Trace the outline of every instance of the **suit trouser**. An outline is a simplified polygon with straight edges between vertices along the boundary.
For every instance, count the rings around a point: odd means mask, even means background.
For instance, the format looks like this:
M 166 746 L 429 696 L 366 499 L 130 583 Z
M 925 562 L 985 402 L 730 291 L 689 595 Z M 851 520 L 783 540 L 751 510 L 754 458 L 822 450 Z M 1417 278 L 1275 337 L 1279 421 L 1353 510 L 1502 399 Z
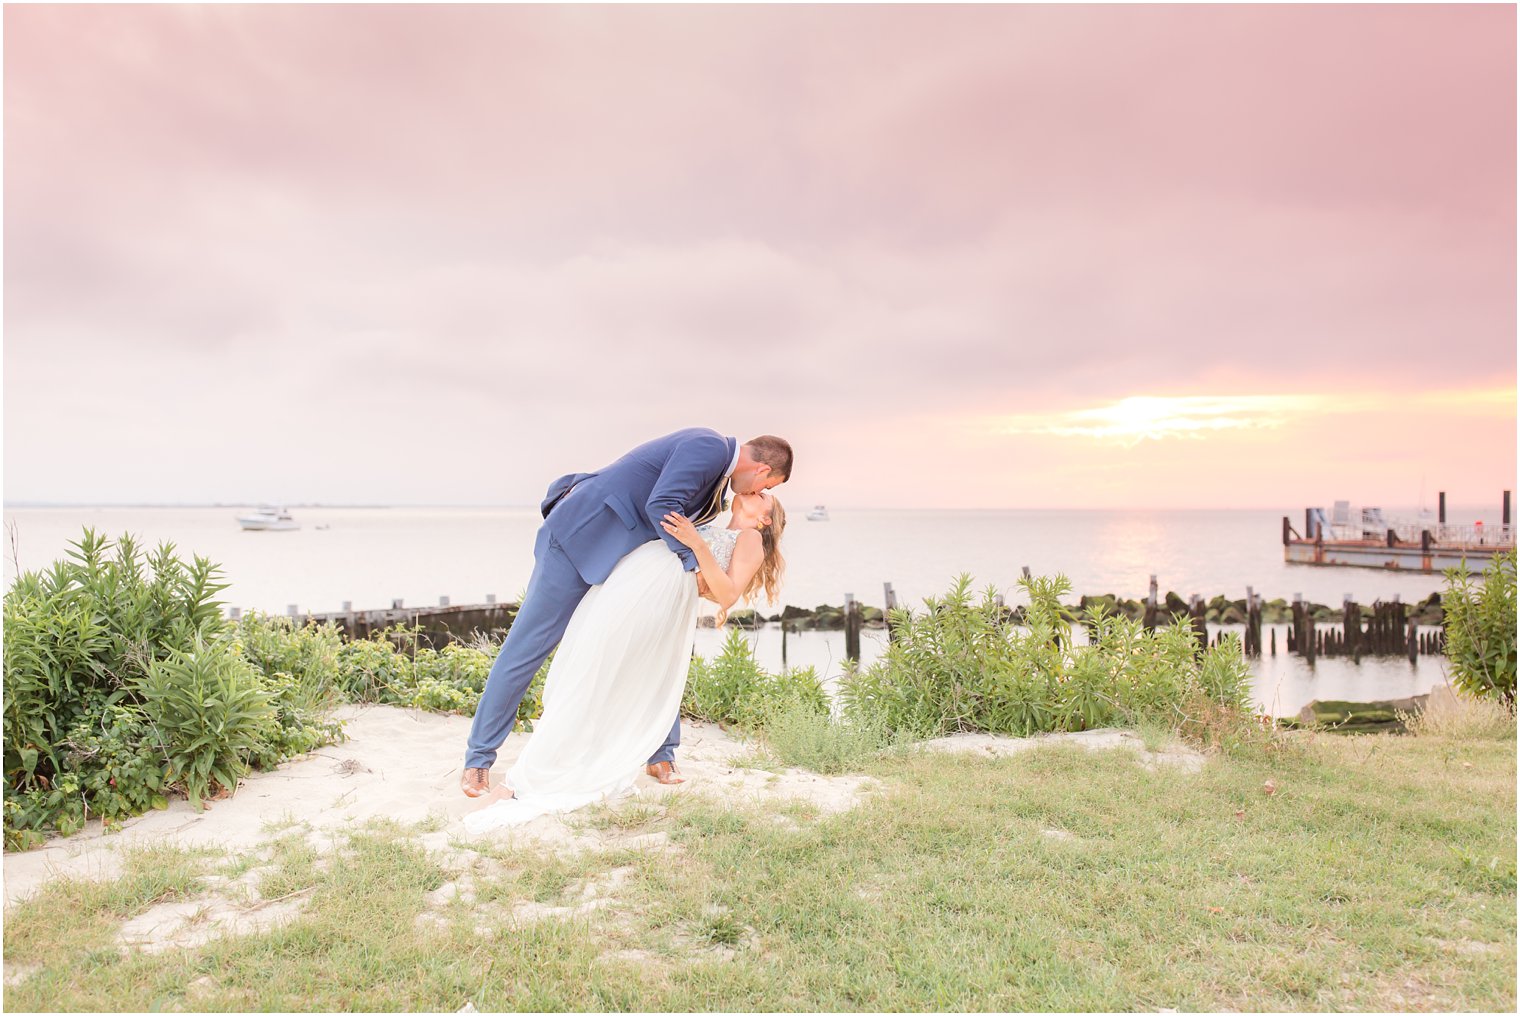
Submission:
M 478 704 L 467 743 L 465 767 L 490 768 L 496 759 L 497 751 L 515 726 L 519 704 L 544 660 L 559 643 L 576 608 L 590 587 L 546 528 L 540 527 L 535 546 L 535 566 L 517 615 L 493 663 Z M 651 756 L 650 762 L 672 760 L 680 739 L 680 719 L 678 714 L 666 742 Z

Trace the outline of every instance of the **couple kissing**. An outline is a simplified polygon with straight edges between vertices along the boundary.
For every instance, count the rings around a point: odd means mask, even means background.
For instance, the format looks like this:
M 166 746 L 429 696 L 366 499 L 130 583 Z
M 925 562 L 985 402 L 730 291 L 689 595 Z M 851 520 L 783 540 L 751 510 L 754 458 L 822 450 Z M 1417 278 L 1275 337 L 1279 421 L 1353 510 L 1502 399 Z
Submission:
M 461 786 L 466 795 L 492 801 L 464 820 L 470 833 L 528 822 L 540 815 L 568 811 L 617 795 L 634 784 L 641 766 L 662 783 L 681 783 L 674 759 L 680 740 L 679 708 L 692 654 L 698 598 L 716 602 L 720 620 L 734 603 L 763 591 L 774 601 L 784 563 L 778 547 L 787 516 L 770 491 L 792 475 L 792 449 L 785 440 L 767 434 L 742 443 L 705 428 L 688 428 L 642 444 L 600 471 L 564 475 L 551 484 L 540 508 L 544 519 L 536 537 L 534 569 L 515 620 L 492 666 L 470 731 Z M 516 720 L 518 706 L 539 667 L 558 646 L 543 691 L 543 712 L 521 754 L 494 791 L 489 773 Z M 728 506 L 727 492 L 734 497 L 727 526 L 712 524 Z

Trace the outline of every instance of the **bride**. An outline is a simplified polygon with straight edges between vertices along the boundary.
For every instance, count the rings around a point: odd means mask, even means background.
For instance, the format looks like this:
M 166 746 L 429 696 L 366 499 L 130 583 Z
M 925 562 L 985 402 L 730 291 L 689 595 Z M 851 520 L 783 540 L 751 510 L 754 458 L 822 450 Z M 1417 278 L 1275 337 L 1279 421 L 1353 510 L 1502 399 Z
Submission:
M 774 603 L 784 562 L 777 547 L 786 521 L 781 503 L 768 493 L 735 494 L 727 528 L 697 527 L 679 513 L 665 515 L 664 530 L 694 552 L 698 566 L 695 582 L 663 540 L 644 543 L 623 557 L 603 584 L 591 587 L 574 612 L 550 668 L 543 693 L 543 711 L 524 750 L 487 807 L 466 816 L 465 826 L 472 833 L 526 822 L 544 814 L 569 811 L 617 795 L 631 786 L 647 758 L 664 742 L 681 701 L 691 658 L 699 594 L 719 604 L 719 624 L 734 603 L 763 591 Z

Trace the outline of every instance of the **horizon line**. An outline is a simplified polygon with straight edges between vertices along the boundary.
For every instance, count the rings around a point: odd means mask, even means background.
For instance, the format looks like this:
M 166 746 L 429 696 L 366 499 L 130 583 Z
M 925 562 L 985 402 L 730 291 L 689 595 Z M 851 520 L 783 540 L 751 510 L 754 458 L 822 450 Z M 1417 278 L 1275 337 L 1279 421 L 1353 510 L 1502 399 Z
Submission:
M 215 502 L 193 501 L 65 501 L 19 500 L 0 502 L 2 509 L 71 508 L 250 508 L 265 504 L 274 504 L 290 509 L 490 508 L 536 510 L 538 503 L 480 502 L 251 502 L 243 501 Z M 1141 507 L 1123 506 L 1028 505 L 995 507 L 957 508 L 930 506 L 867 506 L 846 504 L 827 509 L 833 511 L 934 511 L 957 512 L 1056 511 L 1282 511 L 1281 505 L 1245 505 L 1223 506 L 1171 505 Z M 1447 509 L 1502 509 L 1502 496 L 1491 503 L 1447 502 Z M 1433 501 L 1428 507 L 1385 501 L 1375 506 L 1391 509 L 1435 510 L 1439 503 Z M 1292 512 L 1332 505 L 1333 501 L 1320 505 L 1305 504 L 1287 511 Z M 1357 508 L 1375 505 L 1357 503 Z

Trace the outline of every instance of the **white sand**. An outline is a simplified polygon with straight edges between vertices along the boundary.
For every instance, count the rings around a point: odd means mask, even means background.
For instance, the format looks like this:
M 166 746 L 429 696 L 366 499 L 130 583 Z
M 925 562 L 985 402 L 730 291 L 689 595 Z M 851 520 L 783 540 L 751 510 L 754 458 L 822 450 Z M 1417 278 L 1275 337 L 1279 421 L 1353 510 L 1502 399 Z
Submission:
M 128 820 L 109 833 L 96 821 L 74 836 L 54 839 L 42 849 L 4 855 L 4 897 L 7 904 L 25 898 L 53 876 L 107 877 L 120 870 L 123 849 L 167 843 L 185 847 L 208 846 L 246 853 L 261 850 L 293 822 L 309 825 L 315 846 L 329 845 L 332 833 L 380 816 L 413 823 L 439 815 L 445 823 L 444 829 L 418 837 L 427 847 L 447 854 L 450 839 L 465 839 L 462 817 L 485 804 L 465 797 L 457 787 L 470 719 L 386 706 L 341 709 L 349 739 L 245 780 L 235 795 L 196 812 L 186 800 L 174 800 L 168 808 Z M 802 798 L 825 812 L 851 808 L 874 780 L 857 776 L 827 777 L 796 770 L 778 774 L 735 767 L 729 760 L 749 750 L 715 725 L 687 721 L 677 759 L 686 783 L 668 788 L 641 774 L 633 792 L 658 799 L 669 793 L 703 793 L 720 798 L 756 801 Z M 610 838 L 632 846 L 661 847 L 663 834 L 619 837 L 589 831 L 572 816 L 546 816 L 519 828 L 482 834 L 478 839 L 542 844 L 558 851 L 604 845 Z M 513 734 L 502 749 L 492 775 L 499 783 L 530 735 Z

